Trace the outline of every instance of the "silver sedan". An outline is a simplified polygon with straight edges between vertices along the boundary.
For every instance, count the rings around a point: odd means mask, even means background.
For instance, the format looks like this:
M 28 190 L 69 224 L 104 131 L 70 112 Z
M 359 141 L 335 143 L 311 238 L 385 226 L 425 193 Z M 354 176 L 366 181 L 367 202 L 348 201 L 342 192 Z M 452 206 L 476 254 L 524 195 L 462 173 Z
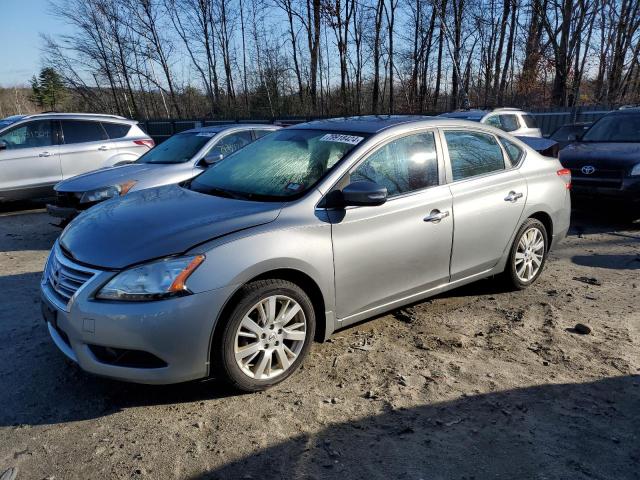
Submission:
M 495 128 L 458 120 L 399 117 L 359 117 L 319 121 L 281 130 L 243 148 L 188 183 L 139 191 L 105 202 L 81 214 L 66 229 L 51 251 L 42 281 L 43 312 L 53 341 L 68 357 L 93 374 L 142 383 L 175 383 L 213 375 L 244 391 L 262 390 L 288 378 L 302 362 L 314 339 L 324 340 L 339 328 L 486 277 L 499 276 L 514 289 L 527 288 L 541 275 L 549 250 L 567 234 L 570 218 L 570 174 L 556 159 L 543 157 L 515 138 Z
M 110 198 L 127 195 L 127 193 L 149 188 L 181 182 L 198 175 L 211 165 L 261 137 L 280 128 L 272 125 L 256 124 L 233 124 L 191 129 L 174 135 L 143 155 L 134 162 L 96 170 L 64 180 L 55 185 L 56 202 L 46 206 L 50 215 L 68 220 L 76 216 L 82 211 Z

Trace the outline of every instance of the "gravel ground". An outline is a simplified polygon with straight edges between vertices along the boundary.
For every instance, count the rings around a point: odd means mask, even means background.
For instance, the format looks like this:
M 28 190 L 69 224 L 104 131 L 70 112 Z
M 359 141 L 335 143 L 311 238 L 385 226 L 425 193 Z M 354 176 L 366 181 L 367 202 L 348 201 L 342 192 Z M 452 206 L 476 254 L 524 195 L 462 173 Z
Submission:
M 38 284 L 46 254 L 59 231 L 41 210 L 25 210 L 0 213 L 0 358 L 0 475 L 12 467 L 16 479 L 133 478 L 244 479 L 271 478 L 422 479 L 640 479 L 640 224 L 616 224 L 603 215 L 588 222 L 586 212 L 577 217 L 571 236 L 553 253 L 539 282 L 525 292 L 504 292 L 495 281 L 483 281 L 341 331 L 325 344 L 315 344 L 303 368 L 284 384 L 264 393 L 237 395 L 210 381 L 163 387 L 126 384 L 89 376 L 67 361 L 50 341 L 39 312 Z M 593 330 L 585 336 L 572 330 L 579 321 Z

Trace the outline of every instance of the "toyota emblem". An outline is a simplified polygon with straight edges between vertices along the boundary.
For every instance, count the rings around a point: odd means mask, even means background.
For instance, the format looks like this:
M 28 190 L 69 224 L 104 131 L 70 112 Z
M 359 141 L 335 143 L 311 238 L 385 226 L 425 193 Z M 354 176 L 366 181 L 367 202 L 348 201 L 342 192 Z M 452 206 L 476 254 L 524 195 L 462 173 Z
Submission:
M 586 165 L 588 166 L 584 166 L 581 168 L 581 172 L 586 175 L 590 175 L 594 173 L 596 168 L 590 165 Z

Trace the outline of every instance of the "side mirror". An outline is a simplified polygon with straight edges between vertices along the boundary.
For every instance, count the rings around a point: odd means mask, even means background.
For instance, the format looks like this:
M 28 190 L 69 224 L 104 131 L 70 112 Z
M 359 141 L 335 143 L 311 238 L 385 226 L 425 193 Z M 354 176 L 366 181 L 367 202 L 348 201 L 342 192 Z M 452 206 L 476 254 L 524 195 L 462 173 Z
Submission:
M 220 161 L 224 158 L 224 154 L 213 154 L 206 156 L 203 160 L 208 166 L 210 166 Z
M 383 187 L 374 182 L 368 181 L 356 181 L 346 186 L 342 191 L 343 206 L 374 206 L 383 204 L 386 202 L 388 193 L 386 187 Z
M 1 141 L 0 142 L 0 151 L 5 150 L 6 150 L 8 146 L 7 145 L 5 142 Z

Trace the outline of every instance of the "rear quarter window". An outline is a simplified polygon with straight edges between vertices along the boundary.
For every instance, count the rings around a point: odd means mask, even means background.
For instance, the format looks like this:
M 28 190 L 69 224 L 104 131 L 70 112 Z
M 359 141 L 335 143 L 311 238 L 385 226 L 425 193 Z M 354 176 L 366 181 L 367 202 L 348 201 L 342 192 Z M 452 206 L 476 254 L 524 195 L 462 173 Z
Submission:
M 520 147 L 511 141 L 504 138 L 499 138 L 506 151 L 510 162 L 513 167 L 519 166 L 522 161 L 524 157 L 524 150 Z
M 103 122 L 102 125 L 110 139 L 116 139 L 125 137 L 131 129 L 131 125 L 125 124 L 111 123 Z

